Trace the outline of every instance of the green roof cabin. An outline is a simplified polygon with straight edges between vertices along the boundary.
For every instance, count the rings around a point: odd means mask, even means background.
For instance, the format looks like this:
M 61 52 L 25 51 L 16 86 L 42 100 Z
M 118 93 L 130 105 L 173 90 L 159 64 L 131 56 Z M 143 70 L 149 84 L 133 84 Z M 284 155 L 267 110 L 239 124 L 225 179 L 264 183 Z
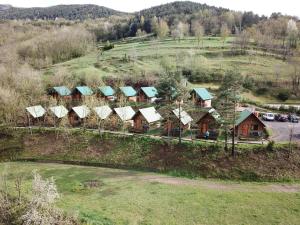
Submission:
M 79 86 L 75 88 L 72 93 L 72 98 L 75 100 L 81 100 L 83 96 L 84 97 L 85 97 L 93 95 L 93 92 L 91 88 L 87 86 Z
M 208 92 L 206 88 L 194 88 L 191 92 L 192 101 L 193 101 L 195 105 L 205 108 L 210 108 L 211 106 L 211 102 L 213 98 L 211 94 Z
M 103 86 L 98 88 L 97 97 L 103 98 L 110 101 L 114 101 L 115 99 L 115 90 L 110 86 Z
M 138 98 L 139 102 L 148 102 L 152 103 L 157 99 L 158 93 L 157 89 L 154 87 L 141 87 L 138 94 Z
M 213 108 L 211 108 L 211 109 L 204 113 L 202 116 L 196 123 L 198 127 L 197 137 L 200 138 L 217 139 L 219 134 L 219 129 L 222 123 L 221 117 L 219 113 Z
M 132 102 L 136 102 L 137 100 L 137 93 L 135 89 L 133 87 L 129 86 L 124 86 L 126 87 L 120 87 L 121 94 L 120 92 L 120 94 L 128 100 L 126 101 Z
M 254 112 L 251 112 L 247 110 L 243 110 L 245 111 L 241 112 L 238 118 L 235 123 L 235 132 L 237 137 L 240 138 L 259 138 L 263 137 L 265 130 L 265 124 L 256 116 Z
M 50 89 L 50 92 L 49 92 L 52 97 L 57 99 L 64 98 L 69 98 L 71 97 L 71 93 L 70 89 L 65 86 L 57 86 L 59 87 L 54 87 Z

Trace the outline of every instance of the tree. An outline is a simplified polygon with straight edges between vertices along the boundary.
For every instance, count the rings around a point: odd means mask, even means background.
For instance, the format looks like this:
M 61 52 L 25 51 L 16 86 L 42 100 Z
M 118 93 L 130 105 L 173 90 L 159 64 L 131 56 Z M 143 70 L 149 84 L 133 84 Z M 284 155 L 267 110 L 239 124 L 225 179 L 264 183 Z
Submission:
M 241 32 L 242 30 L 243 13 L 241 12 L 235 12 L 234 15 L 236 27 L 238 27 L 238 31 Z
M 167 118 L 165 119 L 171 119 L 175 121 L 176 121 L 176 127 L 178 123 L 179 133 L 178 139 L 180 145 L 182 142 L 182 113 L 184 106 L 187 106 L 187 100 L 189 97 L 189 93 L 186 87 L 183 85 L 180 74 L 176 73 L 168 73 L 161 77 L 158 83 L 157 88 L 159 96 L 164 96 L 166 101 L 166 104 L 162 107 L 163 109 L 162 110 L 166 111 Z M 174 108 L 178 109 L 178 116 L 175 116 L 171 111 L 175 109 Z
M 151 30 L 153 33 L 157 35 L 159 27 L 158 29 L 159 26 L 158 23 L 158 20 L 156 16 L 154 16 L 151 20 Z
M 232 129 L 231 135 L 232 137 L 232 144 L 231 155 L 234 156 L 235 154 L 235 132 L 236 112 L 236 108 L 239 101 L 239 93 L 242 86 L 242 81 L 241 77 L 239 73 L 235 71 L 227 71 L 221 85 L 219 94 L 218 99 L 218 110 L 222 116 L 224 128 L 225 144 L 225 148 L 224 146 L 225 151 L 228 151 L 228 136 L 230 126 Z
M 221 27 L 221 29 L 220 34 L 223 41 L 223 47 L 225 43 L 227 37 L 229 36 L 230 32 L 228 28 L 227 24 L 223 23 Z
M 192 29 L 193 35 L 197 38 L 198 44 L 198 48 L 201 40 L 202 40 L 202 49 L 203 47 L 203 37 L 205 33 L 204 27 L 203 27 L 199 21 L 193 21 L 192 24 Z
M 299 35 L 298 31 L 298 28 L 296 22 L 292 19 L 291 18 L 288 22 L 287 26 L 287 30 L 289 45 L 290 48 L 295 48 L 297 47 L 298 33 Z
M 49 180 L 43 180 L 40 175 L 34 172 L 34 179 L 32 185 L 32 196 L 29 205 L 28 209 L 22 217 L 25 225 L 36 224 L 58 224 L 59 217 L 60 217 L 58 212 L 54 206 L 55 201 L 59 198 L 59 195 L 53 177 Z
M 250 34 L 245 30 L 243 31 L 237 35 L 236 39 L 234 43 L 239 47 L 241 52 L 245 52 L 245 50 L 249 41 L 250 37 Z
M 162 39 L 167 36 L 169 32 L 169 28 L 167 23 L 162 19 L 160 19 L 159 22 L 157 32 L 157 36 L 161 39 Z
M 174 39 L 178 39 L 179 41 L 188 33 L 188 29 L 187 24 L 185 24 L 181 22 L 180 21 L 177 25 L 172 28 L 171 34 Z

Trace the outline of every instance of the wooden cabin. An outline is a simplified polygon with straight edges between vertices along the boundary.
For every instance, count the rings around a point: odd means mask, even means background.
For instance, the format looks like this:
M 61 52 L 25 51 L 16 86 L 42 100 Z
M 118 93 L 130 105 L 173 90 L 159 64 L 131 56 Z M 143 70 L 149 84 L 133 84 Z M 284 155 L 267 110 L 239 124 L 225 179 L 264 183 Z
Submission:
M 189 114 L 185 111 L 182 109 L 176 108 L 178 109 L 173 110 L 171 114 L 167 120 L 166 121 L 164 129 L 164 133 L 168 135 L 169 136 L 178 136 L 179 134 L 179 130 L 180 128 L 182 133 L 183 132 L 190 129 L 191 127 L 191 123 L 193 120 Z
M 197 137 L 200 138 L 217 139 L 219 134 L 219 129 L 221 125 L 221 120 L 220 115 L 215 109 L 211 109 L 205 113 L 196 123 L 198 128 Z M 209 134 L 208 135 L 208 136 L 205 135 Z
M 87 86 L 79 86 L 75 88 L 72 93 L 72 99 L 75 100 L 82 100 L 83 97 L 87 97 L 93 95 L 93 92 L 91 88 Z
M 125 124 L 126 127 L 132 127 L 133 125 L 133 118 L 135 114 L 135 112 L 131 106 L 125 106 L 127 107 L 114 108 L 114 114 L 112 120 L 112 124 L 110 124 L 114 127 L 118 127 L 120 124 L 120 122 L 122 126 L 123 125 Z
M 193 103 L 198 106 L 205 108 L 209 108 L 211 107 L 211 103 L 213 98 L 212 95 L 208 92 L 206 88 L 195 88 L 191 91 L 191 95 Z
M 114 95 L 115 95 L 115 90 L 110 86 L 101 86 L 103 87 L 99 87 L 98 90 L 97 97 L 99 97 L 109 101 L 114 101 L 116 99 Z
M 154 87 L 141 87 L 138 93 L 138 101 L 141 102 L 147 102 L 152 103 L 157 99 L 158 93 L 157 89 Z
M 72 126 L 78 126 L 83 124 L 88 116 L 89 116 L 90 112 L 90 109 L 86 106 L 85 105 L 81 106 L 73 107 L 68 114 L 69 122 Z
M 58 100 L 62 99 L 67 100 L 67 99 L 71 99 L 71 93 L 70 89 L 64 86 L 60 86 L 58 87 L 54 87 L 50 89 L 49 94 L 54 98 Z
M 55 126 L 55 127 L 59 125 L 62 119 L 68 115 L 68 110 L 63 106 L 62 105 L 58 106 L 50 107 L 50 111 L 52 115 L 53 116 L 47 119 L 47 124 L 50 125 Z
M 101 129 L 107 129 L 109 130 L 111 126 L 111 118 L 110 118 L 113 112 L 113 110 L 107 105 L 102 106 L 93 108 L 94 112 L 96 113 L 98 122 L 97 126 L 100 125 Z
M 127 101 L 132 102 L 136 102 L 137 100 L 137 94 L 136 90 L 132 87 L 131 86 L 128 86 L 124 87 L 120 87 L 120 95 L 126 98 Z
M 133 118 L 134 124 L 133 130 L 134 132 L 143 133 L 150 131 L 148 130 L 153 130 L 159 128 L 161 125 L 162 116 L 158 113 L 154 107 L 148 107 L 150 108 L 145 108 L 141 109 L 137 112 Z
M 28 126 L 37 125 L 42 125 L 44 122 L 46 111 L 41 105 L 37 105 L 35 106 L 28 107 L 26 108 L 27 114 L 27 122 Z
M 255 114 L 256 113 L 245 110 L 241 113 L 240 113 L 239 117 L 236 121 L 235 126 L 235 133 L 238 138 L 260 138 L 264 136 L 266 126 L 265 125 Z

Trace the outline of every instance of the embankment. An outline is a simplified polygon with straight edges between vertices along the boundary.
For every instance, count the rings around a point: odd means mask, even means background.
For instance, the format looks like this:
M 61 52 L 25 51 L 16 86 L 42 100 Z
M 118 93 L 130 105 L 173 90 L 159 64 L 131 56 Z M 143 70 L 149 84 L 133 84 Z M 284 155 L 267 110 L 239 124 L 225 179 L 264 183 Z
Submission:
M 33 130 L 32 134 L 27 130 L 2 130 L 0 134 L 0 160 L 5 161 L 24 160 L 69 163 L 98 166 L 104 166 L 118 168 L 126 168 L 157 171 L 170 173 L 174 175 L 191 176 L 200 176 L 210 178 L 233 179 L 257 181 L 283 181 L 300 180 L 300 149 L 293 145 L 293 152 L 289 151 L 288 146 L 284 145 L 264 146 L 266 145 L 239 145 L 237 151 L 236 157 L 231 157 L 229 152 L 225 152 L 221 143 L 185 142 L 179 145 L 177 141 L 168 141 L 160 139 L 145 137 L 125 136 L 105 133 L 101 136 L 95 132 L 79 130 L 58 133 L 52 130 Z

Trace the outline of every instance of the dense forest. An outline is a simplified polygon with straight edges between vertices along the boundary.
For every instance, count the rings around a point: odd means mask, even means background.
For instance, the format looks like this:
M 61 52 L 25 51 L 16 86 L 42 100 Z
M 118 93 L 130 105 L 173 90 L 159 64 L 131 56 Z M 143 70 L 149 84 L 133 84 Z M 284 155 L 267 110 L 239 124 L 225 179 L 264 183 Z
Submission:
M 40 8 L 36 7 L 32 8 L 21 8 L 13 7 L 9 5 L 0 5 L 0 19 L 30 19 L 34 20 L 41 19 L 48 19 L 53 20 L 57 18 L 62 18 L 70 20 L 81 20 L 90 18 L 94 19 L 95 18 L 99 18 L 106 17 L 114 15 L 120 15 L 125 14 L 115 10 L 100 6 L 89 4 L 84 5 L 59 5 L 50 7 Z

